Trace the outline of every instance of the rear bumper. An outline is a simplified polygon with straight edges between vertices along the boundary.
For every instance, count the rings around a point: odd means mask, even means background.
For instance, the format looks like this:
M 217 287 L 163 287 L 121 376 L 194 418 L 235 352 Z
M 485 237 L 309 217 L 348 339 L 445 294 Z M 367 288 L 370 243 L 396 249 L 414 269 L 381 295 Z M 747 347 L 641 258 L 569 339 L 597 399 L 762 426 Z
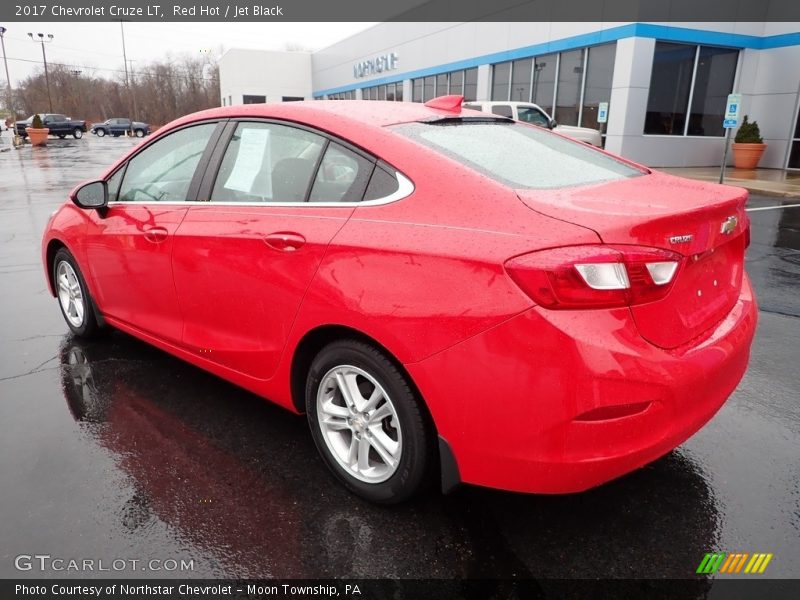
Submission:
M 746 369 L 757 320 L 757 310 L 748 279 L 744 278 L 741 295 L 731 312 L 702 338 L 684 347 L 667 351 L 647 343 L 638 332 L 628 309 L 600 311 L 549 311 L 535 307 L 504 323 L 421 362 L 406 365 L 430 407 L 440 435 L 448 440 L 462 481 L 507 490 L 538 493 L 565 493 L 586 490 L 643 466 L 675 448 L 702 427 L 716 413 L 740 381 Z

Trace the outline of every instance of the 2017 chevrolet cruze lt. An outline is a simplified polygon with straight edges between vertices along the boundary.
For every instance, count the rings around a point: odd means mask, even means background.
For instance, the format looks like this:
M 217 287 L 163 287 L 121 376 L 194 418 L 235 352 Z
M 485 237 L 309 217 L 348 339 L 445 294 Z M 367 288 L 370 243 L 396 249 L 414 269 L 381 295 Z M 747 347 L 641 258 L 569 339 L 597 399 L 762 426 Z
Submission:
M 308 417 L 313 438 L 325 463 L 346 487 L 373 502 L 403 501 L 437 475 L 446 490 L 461 482 L 525 492 L 558 493 L 582 491 L 642 466 L 676 447 L 708 421 L 733 391 L 746 369 L 756 322 L 756 303 L 743 265 L 750 234 L 743 190 L 681 179 L 650 170 L 536 127 L 460 108 L 461 97 L 443 97 L 427 103 L 316 102 L 221 107 L 180 118 L 134 149 L 95 181 L 77 187 L 48 223 L 41 248 L 48 282 L 74 335 L 89 336 L 105 325 L 117 328 Z

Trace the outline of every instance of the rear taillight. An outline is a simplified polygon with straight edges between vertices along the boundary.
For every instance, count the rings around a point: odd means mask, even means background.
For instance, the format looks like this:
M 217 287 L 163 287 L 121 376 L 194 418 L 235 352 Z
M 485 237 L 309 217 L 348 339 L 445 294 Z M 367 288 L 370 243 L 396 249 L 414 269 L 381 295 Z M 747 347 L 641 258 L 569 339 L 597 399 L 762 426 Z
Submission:
M 681 264 L 682 256 L 666 250 L 636 246 L 616 245 L 595 245 L 566 247 L 535 252 L 511 259 L 506 264 L 506 270 L 519 287 L 538 304 L 549 309 L 608 308 L 641 304 L 661 299 L 669 293 Z

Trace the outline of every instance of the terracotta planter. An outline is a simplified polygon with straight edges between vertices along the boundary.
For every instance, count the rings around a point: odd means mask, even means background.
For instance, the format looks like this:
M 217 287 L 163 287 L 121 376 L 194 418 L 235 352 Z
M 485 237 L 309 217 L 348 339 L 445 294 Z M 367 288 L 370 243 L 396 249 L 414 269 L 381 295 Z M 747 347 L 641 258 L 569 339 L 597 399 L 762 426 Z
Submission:
M 49 133 L 49 128 L 39 128 L 35 129 L 30 127 L 26 127 L 26 132 L 31 141 L 32 146 L 42 146 L 46 144 Z
M 766 144 L 746 143 L 733 143 L 732 146 L 734 167 L 740 169 L 753 169 L 757 168 L 759 162 L 767 146 Z

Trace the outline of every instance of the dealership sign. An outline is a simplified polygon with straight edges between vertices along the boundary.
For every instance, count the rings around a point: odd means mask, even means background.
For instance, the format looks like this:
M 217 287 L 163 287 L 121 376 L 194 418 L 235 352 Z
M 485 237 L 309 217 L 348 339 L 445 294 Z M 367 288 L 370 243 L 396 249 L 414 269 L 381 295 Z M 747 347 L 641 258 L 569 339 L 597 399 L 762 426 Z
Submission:
M 353 67 L 354 78 L 360 78 L 393 70 L 397 68 L 398 57 L 397 53 L 392 53 L 382 55 L 357 63 Z

